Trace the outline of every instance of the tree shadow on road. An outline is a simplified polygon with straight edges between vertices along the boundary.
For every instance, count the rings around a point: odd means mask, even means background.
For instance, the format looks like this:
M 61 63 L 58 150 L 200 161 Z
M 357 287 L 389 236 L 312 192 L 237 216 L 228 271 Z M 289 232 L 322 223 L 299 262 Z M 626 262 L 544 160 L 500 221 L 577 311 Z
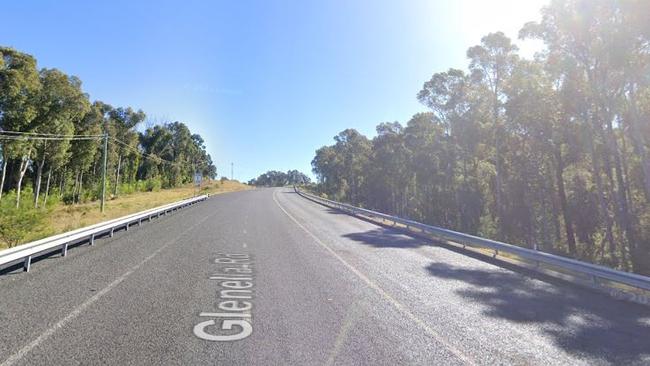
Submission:
M 395 229 L 381 227 L 376 229 L 364 232 L 352 233 L 343 235 L 343 237 L 368 245 L 378 248 L 415 248 L 427 245 L 432 245 L 429 241 L 408 236 L 401 232 Z
M 429 274 L 438 278 L 464 283 L 455 291 L 467 301 L 482 305 L 485 316 L 522 324 L 538 325 L 543 333 L 552 338 L 556 345 L 570 353 L 615 364 L 650 364 L 650 307 L 617 300 L 603 294 L 571 284 L 565 281 L 527 270 L 499 260 L 427 239 L 409 236 L 399 230 L 388 227 L 380 227 L 369 231 L 346 234 L 343 237 L 377 248 L 414 248 L 435 245 L 496 266 L 456 266 L 441 262 L 434 262 L 425 267 Z
M 465 283 L 456 293 L 469 301 L 483 305 L 484 315 L 519 323 L 535 324 L 541 327 L 542 331 L 553 339 L 556 345 L 570 353 L 603 360 L 616 364 L 647 364 L 650 353 L 650 309 L 643 306 L 616 300 L 602 294 L 567 284 L 560 286 L 542 282 L 515 272 L 499 269 L 469 268 L 434 262 L 426 267 L 429 273 L 435 277 Z

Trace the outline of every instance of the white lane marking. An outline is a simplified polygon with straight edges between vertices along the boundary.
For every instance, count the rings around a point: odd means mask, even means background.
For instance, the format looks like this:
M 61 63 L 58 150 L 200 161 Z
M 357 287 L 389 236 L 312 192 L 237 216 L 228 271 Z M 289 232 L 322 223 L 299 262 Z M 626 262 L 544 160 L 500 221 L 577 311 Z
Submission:
M 243 248 L 247 248 L 247 244 L 245 243 L 242 244 Z
M 176 237 L 157 249 L 143 260 L 84 302 L 55 324 L 0 364 L 0 366 L 9 366 L 14 364 L 22 359 L 31 351 L 49 338 L 57 331 L 62 328 L 68 323 L 76 318 L 88 308 L 106 294 L 125 280 L 133 273 L 171 244 L 174 243 L 187 232 L 192 230 L 212 216 L 212 214 L 191 226 Z
M 399 311 L 418 325 L 428 334 L 438 342 L 442 344 L 446 349 L 464 363 L 475 366 L 475 362 L 467 355 L 455 347 L 437 332 L 430 327 L 423 321 L 416 316 L 404 305 L 390 295 L 377 284 L 346 261 L 332 249 L 304 226 L 280 204 L 276 197 L 276 190 L 273 193 L 273 199 L 280 209 L 295 223 L 317 243 L 337 259 L 353 273 L 392 305 Z

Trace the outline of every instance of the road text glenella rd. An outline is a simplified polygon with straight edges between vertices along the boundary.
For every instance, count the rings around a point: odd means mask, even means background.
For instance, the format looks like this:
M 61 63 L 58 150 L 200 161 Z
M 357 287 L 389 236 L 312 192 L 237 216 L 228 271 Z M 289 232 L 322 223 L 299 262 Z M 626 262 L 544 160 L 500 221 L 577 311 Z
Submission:
M 209 312 L 202 312 L 198 315 L 204 320 L 195 325 L 193 331 L 196 336 L 204 340 L 221 342 L 241 340 L 251 335 L 253 330 L 252 319 L 254 276 L 252 257 L 248 254 L 226 254 L 220 253 L 212 262 L 218 266 L 214 273 L 209 276 L 209 280 L 213 281 L 218 285 L 217 296 L 217 309 L 213 309 Z

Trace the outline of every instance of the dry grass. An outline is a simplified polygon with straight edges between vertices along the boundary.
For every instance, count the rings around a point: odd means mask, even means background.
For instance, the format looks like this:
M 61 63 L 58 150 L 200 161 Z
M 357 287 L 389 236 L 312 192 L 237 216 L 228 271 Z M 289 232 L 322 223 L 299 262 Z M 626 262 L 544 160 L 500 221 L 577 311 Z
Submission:
M 139 192 L 123 196 L 107 201 L 104 213 L 100 213 L 98 201 L 72 205 L 59 205 L 53 208 L 46 219 L 45 224 L 30 233 L 23 242 L 28 242 L 49 236 L 123 216 L 158 206 L 188 198 L 197 194 L 197 188 L 191 185 L 152 192 Z M 251 189 L 250 186 L 234 181 L 211 181 L 202 185 L 200 194 L 217 194 Z M 0 248 L 4 247 L 1 242 Z

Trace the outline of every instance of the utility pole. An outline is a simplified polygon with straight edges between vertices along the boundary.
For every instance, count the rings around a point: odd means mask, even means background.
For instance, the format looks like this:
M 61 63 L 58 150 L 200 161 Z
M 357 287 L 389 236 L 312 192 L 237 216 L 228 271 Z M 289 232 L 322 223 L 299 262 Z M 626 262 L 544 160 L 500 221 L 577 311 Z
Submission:
M 103 161 L 102 186 L 102 190 L 101 203 L 100 211 L 103 213 L 105 209 L 105 203 L 106 183 L 107 161 L 107 152 L 108 138 L 108 134 L 106 133 L 104 134 Z
M 234 163 L 231 162 L 231 180 L 234 180 Z

